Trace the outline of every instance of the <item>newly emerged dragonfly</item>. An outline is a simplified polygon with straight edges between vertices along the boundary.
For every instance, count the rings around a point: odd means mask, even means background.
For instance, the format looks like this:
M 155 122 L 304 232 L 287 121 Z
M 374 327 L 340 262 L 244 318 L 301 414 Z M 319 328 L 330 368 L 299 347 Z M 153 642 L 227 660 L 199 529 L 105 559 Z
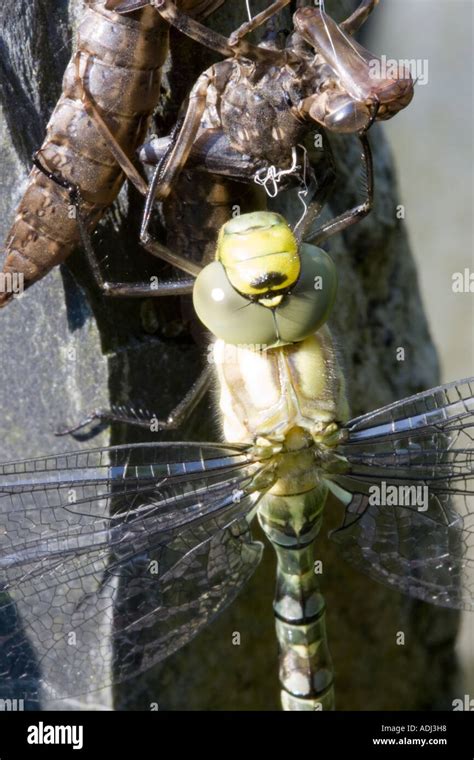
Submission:
M 345 505 L 345 523 L 333 535 L 343 555 L 377 580 L 425 601 L 448 607 L 474 608 L 474 588 L 469 578 L 474 558 L 473 460 L 474 378 L 441 386 L 348 421 L 344 382 L 326 322 L 336 294 L 336 273 L 330 257 L 322 249 L 298 244 L 281 216 L 258 211 L 229 221 L 221 230 L 216 260 L 199 274 L 193 298 L 197 312 L 217 337 L 213 349 L 225 443 L 154 443 L 126 445 L 1 464 L 0 470 L 0 617 L 1 621 L 0 680 L 5 684 L 15 677 L 23 698 L 32 684 L 59 698 L 131 677 L 159 662 L 190 640 L 234 599 L 259 564 L 263 546 L 252 539 L 251 522 L 257 516 L 278 557 L 275 605 L 283 708 L 291 711 L 334 708 L 333 673 L 325 630 L 325 606 L 315 571 L 315 543 L 329 490 Z M 104 618 L 112 623 L 114 657 L 103 630 Z

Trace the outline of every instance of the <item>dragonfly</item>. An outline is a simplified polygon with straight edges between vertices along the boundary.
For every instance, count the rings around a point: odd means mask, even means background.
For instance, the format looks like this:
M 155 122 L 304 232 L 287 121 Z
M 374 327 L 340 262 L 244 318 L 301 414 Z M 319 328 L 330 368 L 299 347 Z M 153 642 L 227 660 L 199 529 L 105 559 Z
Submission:
M 336 300 L 337 272 L 328 253 L 310 244 L 299 244 L 283 217 L 271 212 L 253 212 L 228 221 L 220 231 L 215 260 L 198 274 L 194 291 L 195 312 L 216 337 L 212 348 L 224 442 L 153 442 L 115 446 L 0 464 L 0 620 L 5 620 L 1 633 L 0 682 L 5 683 L 15 676 L 25 695 L 33 680 L 56 697 L 78 696 L 79 690 L 119 682 L 143 672 L 190 641 L 234 600 L 259 565 L 264 546 L 252 537 L 253 520 L 258 519 L 277 556 L 274 608 L 283 710 L 332 710 L 335 706 L 334 676 L 325 624 L 325 604 L 316 567 L 318 534 L 330 492 L 344 505 L 343 524 L 331 534 L 343 557 L 378 581 L 418 599 L 446 607 L 473 609 L 474 520 L 473 495 L 474 378 L 446 384 L 350 419 L 342 372 L 327 321 Z M 104 618 L 110 625 L 113 647 L 104 638 Z M 81 676 L 90 672 L 90 684 Z
M 171 0 L 120 0 L 114 9 L 125 14 L 145 5 L 162 15 L 164 20 L 194 40 L 227 57 L 201 74 L 185 101 L 171 135 L 146 141 L 139 152 L 141 163 L 155 165 L 147 195 L 139 238 L 149 251 L 181 272 L 181 276 L 129 282 L 110 280 L 97 255 L 81 210 L 80 189 L 44 168 L 49 179 L 69 187 L 71 203 L 76 206 L 75 222 L 86 258 L 98 289 L 107 297 L 157 298 L 192 294 L 196 275 L 212 259 L 218 227 L 236 213 L 267 206 L 264 189 L 273 197 L 296 182 L 304 211 L 294 229 L 297 240 L 321 244 L 364 218 L 372 207 L 374 189 L 372 159 L 367 133 L 375 120 L 387 120 L 409 105 L 413 96 L 413 82 L 408 68 L 401 64 L 393 77 L 374 76 L 373 64 L 379 60 L 352 39 L 376 6 L 379 0 L 361 0 L 355 11 L 339 25 L 325 13 L 324 3 L 298 3 L 290 35 L 282 33 L 275 21 L 275 15 L 289 5 L 289 0 L 278 0 L 240 26 L 227 40 L 181 12 Z M 336 164 L 325 132 L 358 135 L 365 165 L 366 200 L 313 227 L 334 187 Z M 211 376 L 206 365 L 180 404 L 158 423 L 160 431 L 176 429 L 209 389 Z M 112 409 L 94 408 L 58 433 L 73 434 L 94 421 L 127 423 L 137 416 L 124 405 Z M 165 248 L 147 232 L 155 202 L 160 202 L 167 232 L 167 244 Z M 301 140 L 316 129 L 321 141 L 316 170 Z M 247 33 L 268 24 L 263 40 L 255 47 L 245 40 Z M 198 339 L 200 335 L 185 304 L 182 315 Z
M 311 231 L 311 241 L 319 244 L 366 217 L 373 207 L 374 179 L 372 156 L 367 133 L 374 122 L 388 120 L 410 104 L 414 91 L 411 73 L 402 63 L 388 78 L 376 72 L 379 59 L 352 39 L 377 5 L 379 0 L 362 0 L 352 14 L 339 24 L 326 14 L 323 3 L 299 2 L 293 17 L 293 29 L 283 42 L 273 19 L 291 0 L 275 0 L 226 38 L 193 19 L 192 15 L 207 15 L 222 4 L 222 0 L 175 3 L 171 0 L 101 0 L 87 12 L 77 51 L 72 62 L 74 94 L 78 96 L 86 133 L 69 145 L 76 178 L 59 166 L 56 131 L 61 129 L 62 100 L 71 94 L 67 89 L 52 117 L 46 141 L 35 158 L 31 182 L 8 239 L 4 276 L 9 290 L 0 296 L 0 307 L 13 298 L 11 283 L 21 278 L 27 288 L 65 258 L 97 222 L 100 215 L 114 199 L 125 176 L 146 198 L 138 241 L 150 253 L 188 276 L 156 282 L 108 282 L 102 275 L 92 251 L 94 277 L 101 291 L 108 297 L 150 297 L 190 294 L 202 263 L 188 256 L 188 245 L 173 250 L 152 235 L 150 224 L 155 203 L 163 203 L 167 229 L 184 186 L 178 179 L 187 165 L 213 175 L 208 195 L 212 200 L 217 181 L 235 180 L 221 192 L 236 195 L 236 183 L 258 183 L 273 198 L 281 189 L 296 184 L 305 210 L 298 236 L 309 239 L 309 230 L 332 191 L 336 176 L 335 161 L 325 132 L 357 135 L 364 169 L 364 200 Z M 153 93 L 134 133 L 134 146 L 123 146 L 111 126 L 105 124 L 78 70 L 78 61 L 92 46 L 87 34 L 96 34 L 95 6 L 99 6 L 104 31 L 131 40 L 143 33 L 147 43 L 131 45 L 135 52 L 126 62 L 134 73 L 154 70 Z M 201 73 L 182 106 L 176 126 L 168 137 L 147 141 L 138 152 L 141 161 L 155 167 L 148 187 L 130 158 L 142 140 L 159 93 L 159 76 L 167 49 L 166 34 L 169 25 L 225 59 Z M 62 199 L 63 212 L 59 226 L 55 215 L 46 224 L 32 213 L 30 195 L 41 187 L 41 197 Z M 113 98 L 121 86 L 109 87 L 123 71 L 114 64 L 98 80 L 102 86 L 95 95 L 103 111 L 115 113 L 118 107 Z M 107 182 L 97 174 L 91 192 L 91 172 L 83 143 L 96 155 L 111 156 Z M 129 111 L 134 103 L 133 97 L 141 88 L 130 75 L 124 94 Z M 315 131 L 313 138 L 318 158 L 316 171 L 302 142 Z M 263 40 L 255 46 L 245 37 L 268 22 L 270 26 Z M 162 50 L 155 67 L 150 58 L 146 64 L 142 47 L 153 57 L 155 35 Z M 125 117 L 123 104 L 114 116 L 118 124 Z M 105 199 L 103 185 L 112 186 Z M 101 139 L 94 143 L 95 130 Z M 31 226 L 38 234 L 28 234 Z

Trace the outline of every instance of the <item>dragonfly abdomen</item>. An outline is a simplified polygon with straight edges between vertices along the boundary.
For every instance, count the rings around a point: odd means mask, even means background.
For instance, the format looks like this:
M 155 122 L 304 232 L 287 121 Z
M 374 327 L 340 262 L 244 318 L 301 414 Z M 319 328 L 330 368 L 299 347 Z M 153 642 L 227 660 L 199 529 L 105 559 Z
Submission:
M 327 487 L 320 483 L 314 487 L 299 494 L 278 496 L 270 492 L 263 497 L 258 513 L 260 522 L 277 555 L 277 580 L 275 598 L 273 604 L 279 648 L 279 674 L 282 687 L 281 697 L 284 710 L 334 710 L 333 668 L 326 637 L 325 622 L 325 603 L 319 588 L 315 550 L 315 539 L 320 529 L 322 514 L 327 494 Z
M 149 120 L 159 100 L 161 72 L 168 51 L 168 29 L 154 9 L 147 7 L 131 15 L 121 16 L 108 8 L 103 0 L 86 4 L 77 35 L 77 48 L 65 72 L 62 95 L 50 118 L 45 139 L 39 151 L 40 160 L 47 169 L 80 190 L 84 217 L 92 230 L 117 195 L 125 177 L 108 143 L 98 131 L 90 111 L 91 106 L 100 114 L 112 136 L 129 159 L 143 140 Z M 17 274 L 24 278 L 25 287 L 42 278 L 49 270 L 66 259 L 81 239 L 68 189 L 54 182 L 35 166 L 30 173 L 26 190 L 7 238 L 4 272 Z M 8 292 L 0 292 L 0 307 L 6 304 L 13 295 Z

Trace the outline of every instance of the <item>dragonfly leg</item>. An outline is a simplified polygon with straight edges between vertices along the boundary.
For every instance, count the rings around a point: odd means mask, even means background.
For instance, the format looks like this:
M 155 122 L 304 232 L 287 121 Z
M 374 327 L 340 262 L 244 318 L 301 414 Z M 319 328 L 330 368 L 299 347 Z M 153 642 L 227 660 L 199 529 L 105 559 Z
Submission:
M 201 271 L 202 266 L 181 255 L 174 253 L 152 237 L 148 231 L 151 214 L 154 202 L 165 200 L 169 194 L 172 186 L 187 160 L 192 149 L 193 144 L 200 125 L 201 119 L 206 103 L 207 91 L 214 74 L 214 66 L 199 77 L 190 94 L 185 115 L 178 123 L 172 134 L 171 141 L 162 159 L 155 170 L 147 195 L 140 233 L 140 241 L 144 248 L 153 255 L 187 273 L 196 276 Z
M 379 0 L 362 0 L 362 1 L 356 10 L 343 22 L 339 26 L 344 32 L 351 35 L 355 34 L 365 21 L 373 10 L 378 4 Z
M 362 158 L 364 163 L 366 180 L 366 196 L 364 201 L 356 206 L 331 220 L 325 223 L 310 235 L 306 238 L 306 242 L 316 245 L 320 245 L 331 236 L 344 230 L 353 224 L 359 221 L 369 214 L 373 206 L 374 182 L 372 156 L 368 139 L 366 134 L 359 135 L 359 139 L 362 145 Z
M 244 55 L 252 59 L 284 64 L 287 57 L 285 52 L 266 49 L 252 44 L 242 39 L 246 32 L 242 33 L 236 41 L 233 37 L 227 38 L 191 18 L 187 14 L 180 12 L 172 0 L 152 0 L 152 4 L 167 22 L 192 39 L 227 58 L 232 58 L 240 54 Z M 267 10 L 257 16 L 266 16 L 263 20 L 256 23 L 250 22 L 251 28 L 255 28 L 265 21 L 272 15 L 288 4 L 288 0 L 276 0 Z M 271 8 L 272 12 L 268 13 Z
M 336 167 L 332 150 L 329 142 L 323 132 L 322 134 L 323 146 L 322 160 L 318 166 L 318 186 L 315 194 L 309 205 L 301 224 L 296 226 L 294 232 L 298 242 L 309 242 L 308 236 L 311 226 L 320 213 L 332 191 L 336 178 Z
M 80 226 L 79 215 L 78 218 L 82 242 L 85 248 L 91 268 L 99 288 L 108 296 L 129 297 L 180 295 L 192 293 L 193 281 L 188 279 L 164 281 L 153 286 L 149 283 L 136 283 L 132 284 L 107 282 L 103 280 L 96 258 L 91 245 L 87 245 L 85 241 L 89 237 L 84 225 Z M 141 176 L 112 134 L 97 109 L 92 97 L 85 84 L 85 77 L 87 72 L 88 58 L 86 62 L 86 71 L 81 75 L 79 69 L 80 64 L 83 59 L 83 54 L 77 54 L 76 59 L 76 80 L 82 91 L 82 101 L 86 110 L 99 133 L 107 143 L 109 149 L 115 159 L 128 179 L 142 195 L 147 196 L 149 190 L 147 183 Z M 161 253 L 161 258 L 168 261 L 176 259 L 176 255 L 163 244 L 157 241 L 153 241 L 154 245 Z
M 110 152 L 128 179 L 142 195 L 146 195 L 147 191 L 147 182 L 143 178 L 117 141 L 98 111 L 92 96 L 85 83 L 90 57 L 84 53 L 78 52 L 75 57 L 75 81 L 82 93 L 81 99 L 85 110 L 88 114 L 97 130 L 106 143 Z M 85 70 L 81 75 L 80 68 L 81 64 L 85 64 Z
M 200 374 L 184 397 L 168 415 L 166 419 L 162 421 L 158 421 L 158 429 L 163 430 L 172 430 L 179 429 L 189 418 L 206 393 L 209 391 L 213 374 L 211 367 L 205 367 Z
M 151 278 L 149 282 L 113 282 L 104 279 L 98 259 L 92 244 L 91 238 L 81 213 L 80 208 L 76 207 L 77 221 L 82 244 L 91 270 L 98 288 L 107 296 L 112 297 L 153 297 L 176 296 L 191 294 L 194 286 L 194 278 L 185 278 L 159 281 L 157 277 Z
M 226 37 L 200 23 L 186 14 L 178 10 L 175 4 L 172 0 L 151 0 L 151 3 L 165 20 L 168 23 L 176 28 L 184 34 L 197 42 L 226 57 L 231 56 L 233 52 Z
M 107 423 L 123 423 L 147 429 L 154 432 L 179 429 L 187 420 L 210 388 L 212 373 L 211 367 L 206 367 L 183 398 L 164 419 L 159 419 L 157 415 L 153 413 L 146 417 L 142 413 L 124 409 L 96 409 L 89 413 L 76 424 L 56 432 L 57 437 L 76 433 L 96 421 Z
M 273 16 L 288 5 L 289 5 L 290 0 L 275 0 L 269 7 L 257 14 L 250 20 L 242 24 L 238 29 L 233 32 L 229 38 L 229 43 L 232 45 L 236 45 L 241 39 L 254 30 L 262 25 Z
M 112 282 L 104 279 L 91 239 L 81 207 L 81 195 L 78 187 L 53 172 L 49 171 L 42 163 L 36 154 L 33 158 L 34 165 L 51 180 L 69 191 L 71 203 L 75 208 L 76 217 L 82 245 L 98 288 L 107 296 L 124 297 L 154 297 L 187 295 L 192 293 L 195 279 L 187 278 L 172 280 L 154 281 L 146 282 Z

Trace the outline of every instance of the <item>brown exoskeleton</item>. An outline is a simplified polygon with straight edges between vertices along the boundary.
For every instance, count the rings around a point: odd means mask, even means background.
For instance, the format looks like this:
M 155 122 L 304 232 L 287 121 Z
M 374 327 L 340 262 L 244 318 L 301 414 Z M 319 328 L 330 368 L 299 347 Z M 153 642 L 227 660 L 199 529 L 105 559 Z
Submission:
M 318 126 L 337 132 L 354 132 L 361 138 L 368 190 L 364 202 L 324 225 L 311 236 L 311 242 L 320 242 L 366 215 L 372 206 L 373 186 L 371 158 L 366 133 L 374 120 L 389 118 L 411 101 L 414 86 L 408 71 L 401 69 L 395 79 L 375 77 L 377 59 L 351 38 L 379 0 L 364 0 L 350 17 L 338 25 L 319 7 L 300 7 L 293 16 L 295 31 L 283 49 L 271 44 L 250 45 L 243 37 L 291 2 L 278 0 L 226 39 L 196 22 L 169 0 L 110 0 L 90 4 L 106 15 L 113 7 L 112 25 L 145 22 L 145 46 L 149 53 L 155 31 L 150 25 L 164 20 L 227 58 L 201 74 L 190 95 L 181 128 L 158 166 L 148 196 L 140 238 L 147 250 L 194 277 L 200 269 L 200 265 L 156 242 L 147 231 L 153 200 L 164 200 L 191 152 L 200 143 L 201 156 L 209 152 L 208 142 L 223 136 L 227 158 L 231 156 L 231 169 L 224 162 L 212 171 L 229 175 L 246 156 L 244 171 L 249 179 L 262 168 L 275 163 L 284 169 L 291 163 L 293 150 L 308 130 Z M 68 216 L 67 189 L 75 185 L 80 193 L 83 224 L 90 230 L 117 193 L 125 173 L 143 193 L 144 183 L 129 157 L 150 116 L 150 102 L 142 114 L 132 108 L 124 135 L 113 122 L 113 106 L 98 108 L 90 91 L 93 79 L 88 66 L 100 65 L 79 47 L 65 82 L 68 86 L 52 118 L 46 142 L 40 152 L 40 166 L 46 168 L 47 178 L 34 169 L 7 243 L 6 273 L 23 272 L 26 286 L 43 276 L 51 267 L 65 259 L 79 239 L 79 224 Z M 328 193 L 331 182 L 331 167 L 319 184 L 318 193 L 298 234 L 305 235 Z M 87 132 L 77 131 L 71 140 L 71 117 L 66 114 L 64 125 L 58 115 L 71 98 L 79 102 L 78 123 L 89 124 Z M 107 295 L 146 295 L 149 286 L 102 283 Z M 182 294 L 191 290 L 192 281 L 162 284 L 151 295 Z M 92 173 L 90 164 L 98 150 L 110 157 L 100 175 Z M 217 0 L 183 4 L 187 8 L 210 11 L 221 3 Z M 131 101 L 140 89 L 129 73 L 124 91 Z M 128 46 L 124 43 L 115 54 L 138 56 L 144 45 Z M 108 97 L 121 90 L 116 62 L 107 68 L 116 76 L 115 88 L 109 88 Z M 147 72 L 159 71 L 163 60 L 148 63 Z M 65 132 L 70 150 L 58 150 Z M 0 294 L 0 305 L 9 299 L 10 293 Z M 56 176 L 63 180 L 55 188 L 50 180 Z M 89 136 L 91 123 L 96 143 Z M 82 118 L 81 109 L 92 119 Z
M 413 85 L 409 72 L 402 69 L 396 79 L 373 78 L 371 62 L 376 60 L 351 37 L 369 15 L 378 0 L 364 0 L 350 17 L 339 26 L 319 7 L 300 7 L 293 16 L 295 30 L 283 47 L 267 40 L 257 46 L 250 45 L 242 38 L 288 4 L 288 0 L 277 0 L 226 39 L 179 12 L 171 0 L 150 0 L 152 4 L 167 21 L 191 37 L 227 56 L 225 60 L 212 66 L 200 76 L 191 92 L 178 128 L 169 140 L 156 142 L 142 152 L 142 157 L 160 162 L 150 186 L 141 232 L 141 241 L 150 251 L 194 277 L 206 262 L 198 262 L 178 253 L 171 257 L 147 232 L 153 201 L 168 199 L 188 159 L 192 167 L 246 181 L 253 179 L 255 173 L 274 163 L 283 169 L 291 165 L 293 152 L 309 130 L 319 127 L 335 132 L 357 134 L 362 144 L 367 180 L 367 195 L 364 202 L 324 224 L 312 233 L 308 232 L 328 193 L 332 177 L 330 171 L 319 177 L 317 193 L 297 234 L 299 239 L 317 243 L 344 229 L 368 213 L 372 205 L 373 187 L 371 155 L 366 133 L 375 119 L 388 119 L 411 101 Z M 152 287 L 147 283 L 118 283 L 105 281 L 95 260 L 89 242 L 84 242 L 98 283 L 107 295 L 118 296 L 164 295 L 191 293 L 194 279 L 158 283 Z M 164 427 L 177 426 L 184 406 L 170 416 Z M 145 5 L 134 0 L 122 0 L 120 11 Z M 109 412 L 96 411 L 83 422 L 99 417 L 113 419 Z M 192 393 L 185 407 L 197 399 Z
M 151 162 L 159 163 L 149 189 L 140 235 L 141 243 L 151 252 L 195 278 L 204 265 L 178 253 L 171 253 L 151 237 L 148 228 L 153 203 L 168 198 L 178 177 L 188 160 L 213 173 L 248 181 L 265 168 L 276 165 L 284 171 L 294 162 L 296 148 L 309 131 L 317 128 L 331 132 L 356 134 L 361 142 L 366 178 L 366 196 L 363 202 L 307 234 L 328 194 L 334 178 L 332 159 L 327 141 L 325 145 L 326 169 L 318 181 L 318 190 L 297 233 L 299 238 L 317 244 L 367 215 L 373 204 L 373 170 L 367 132 L 375 120 L 387 120 L 408 104 L 413 96 L 413 82 L 409 71 L 400 65 L 397 77 L 380 77 L 380 61 L 352 38 L 379 0 L 363 0 L 349 18 L 338 24 L 327 15 L 321 6 L 298 8 L 293 16 L 294 30 L 282 48 L 273 41 L 252 45 L 243 38 L 289 4 L 290 0 L 278 0 L 237 30 L 227 39 L 180 12 L 173 0 L 123 0 L 117 8 L 121 12 L 152 5 L 168 23 L 193 39 L 226 56 L 225 60 L 213 65 L 198 78 L 188 98 L 179 126 L 169 140 L 152 143 L 141 155 Z M 152 291 L 147 283 L 131 284 L 104 282 L 95 264 L 96 277 L 104 292 L 110 295 L 161 295 L 191 293 L 193 279 L 159 283 Z
M 133 164 L 135 152 L 144 140 L 151 116 L 159 103 L 161 70 L 167 56 L 169 24 L 150 5 L 126 15 L 115 12 L 120 0 L 87 0 L 77 34 L 77 47 L 64 75 L 62 94 L 48 124 L 46 138 L 37 155 L 42 167 L 63 179 L 62 183 L 55 182 L 36 166 L 31 170 L 26 190 L 19 204 L 14 222 L 7 238 L 0 306 L 7 304 L 14 293 L 8 287 L 9 278 L 21 276 L 25 288 L 43 277 L 52 268 L 66 259 L 80 241 L 80 232 L 70 204 L 68 187 L 73 182 L 81 194 L 81 214 L 88 231 L 92 231 L 101 217 L 117 196 L 126 175 L 143 195 L 147 190 L 147 184 Z M 188 13 L 206 15 L 221 5 L 225 0 L 179 0 L 178 5 Z
M 294 31 L 283 48 L 265 42 L 255 49 L 242 38 L 287 5 L 290 0 L 278 0 L 241 27 L 227 40 L 180 13 L 171 0 L 150 0 L 166 20 L 188 35 L 226 56 L 226 60 L 214 65 L 201 75 L 190 93 L 181 128 L 169 145 L 164 155 L 156 154 L 161 160 L 150 187 L 140 238 L 148 246 L 153 245 L 147 230 L 153 200 L 166 200 L 177 177 L 193 151 L 206 155 L 209 146 L 219 140 L 227 158 L 234 153 L 233 165 L 238 165 L 238 157 L 247 162 L 249 173 L 273 164 L 285 170 L 292 162 L 295 149 L 309 131 L 318 126 L 332 132 L 357 134 L 361 142 L 367 182 L 367 194 L 364 202 L 327 223 L 308 237 L 307 232 L 328 192 L 329 176 L 319 183 L 318 193 L 298 234 L 310 242 L 319 243 L 366 215 L 372 206 L 373 184 L 371 155 L 366 133 L 374 121 L 390 118 L 409 103 L 413 96 L 413 83 L 410 73 L 400 66 L 397 78 L 381 78 L 379 61 L 352 38 L 379 0 L 363 0 L 351 16 L 338 26 L 320 7 L 300 7 L 293 16 Z M 199 270 L 194 264 L 182 258 L 177 266 L 195 276 Z M 225 162 L 215 161 L 211 172 L 232 174 Z

